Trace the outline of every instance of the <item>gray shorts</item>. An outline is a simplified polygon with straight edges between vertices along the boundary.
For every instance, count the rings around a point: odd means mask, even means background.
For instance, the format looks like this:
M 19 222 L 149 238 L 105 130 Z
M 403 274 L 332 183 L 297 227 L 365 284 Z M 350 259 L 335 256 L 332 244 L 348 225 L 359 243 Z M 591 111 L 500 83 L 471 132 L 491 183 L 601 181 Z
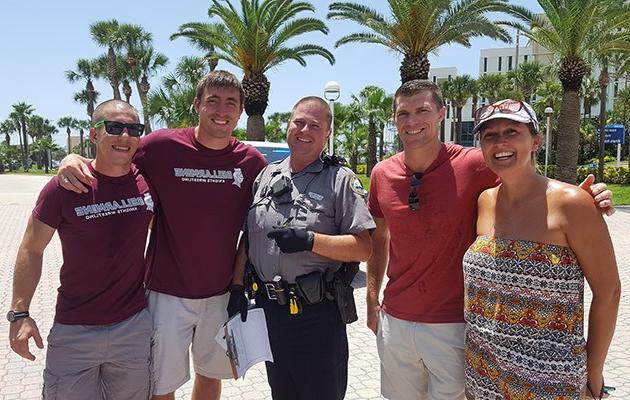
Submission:
M 44 374 L 43 399 L 48 400 L 60 399 L 69 400 L 100 399 L 131 400 L 147 400 L 150 396 L 150 345 L 152 329 L 152 320 L 148 310 L 144 309 L 122 322 L 105 326 L 69 325 L 54 323 L 49 334 L 46 363 Z

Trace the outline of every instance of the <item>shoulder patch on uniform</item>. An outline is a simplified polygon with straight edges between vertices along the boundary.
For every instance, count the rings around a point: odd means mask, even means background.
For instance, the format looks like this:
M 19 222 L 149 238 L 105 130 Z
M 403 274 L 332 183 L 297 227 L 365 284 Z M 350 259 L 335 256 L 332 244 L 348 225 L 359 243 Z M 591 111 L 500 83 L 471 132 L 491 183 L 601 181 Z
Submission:
M 352 191 L 361 196 L 366 196 L 367 192 L 363 187 L 358 177 L 354 176 L 353 176 L 350 181 L 350 187 Z

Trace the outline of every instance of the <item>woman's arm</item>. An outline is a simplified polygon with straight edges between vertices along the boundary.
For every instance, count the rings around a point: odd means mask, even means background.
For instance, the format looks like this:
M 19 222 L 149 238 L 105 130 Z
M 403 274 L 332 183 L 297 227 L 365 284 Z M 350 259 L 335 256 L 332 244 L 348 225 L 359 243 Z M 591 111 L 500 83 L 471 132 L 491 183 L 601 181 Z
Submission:
M 590 287 L 593 294 L 589 315 L 589 319 L 587 343 L 587 362 L 588 382 L 591 388 L 598 393 L 603 384 L 603 366 L 614 333 L 621 290 L 621 286 L 612 243 L 608 230 L 600 211 L 593 203 L 592 197 L 585 192 L 578 189 L 569 188 L 563 190 L 560 209 L 564 217 L 563 230 L 567 237 L 570 246 L 576 254 L 584 275 Z

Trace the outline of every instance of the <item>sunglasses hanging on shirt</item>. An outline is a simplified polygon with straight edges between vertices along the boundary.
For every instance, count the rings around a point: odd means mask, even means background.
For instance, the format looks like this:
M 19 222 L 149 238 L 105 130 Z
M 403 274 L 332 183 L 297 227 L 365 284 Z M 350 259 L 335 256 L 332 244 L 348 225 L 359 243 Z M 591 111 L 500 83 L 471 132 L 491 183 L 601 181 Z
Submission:
M 417 189 L 420 185 L 423 174 L 421 173 L 414 173 L 410 179 L 410 192 L 408 198 L 408 202 L 409 208 L 413 211 L 417 211 L 420 206 L 420 200 L 419 195 Z

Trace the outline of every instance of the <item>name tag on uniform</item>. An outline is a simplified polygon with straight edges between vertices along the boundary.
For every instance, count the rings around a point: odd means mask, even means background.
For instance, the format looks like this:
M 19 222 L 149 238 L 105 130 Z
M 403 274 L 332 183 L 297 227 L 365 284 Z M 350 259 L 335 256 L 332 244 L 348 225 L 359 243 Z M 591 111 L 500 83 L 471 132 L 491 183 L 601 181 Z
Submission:
M 320 201 L 323 200 L 324 197 L 322 195 L 312 192 L 308 192 L 308 197 L 314 200 Z

